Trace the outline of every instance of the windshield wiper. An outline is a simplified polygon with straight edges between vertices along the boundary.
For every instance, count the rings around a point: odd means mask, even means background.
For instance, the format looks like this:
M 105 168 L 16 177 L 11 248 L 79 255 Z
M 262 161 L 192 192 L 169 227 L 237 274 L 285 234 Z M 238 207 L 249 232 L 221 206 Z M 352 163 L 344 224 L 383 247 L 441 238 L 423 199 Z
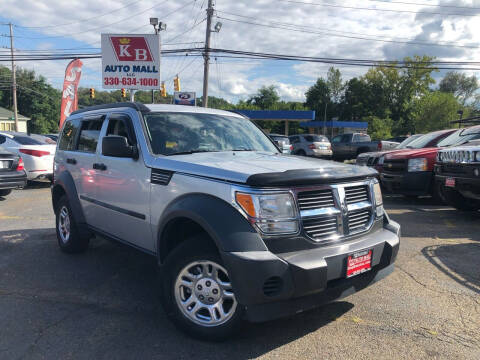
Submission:
M 253 149 L 247 149 L 243 148 L 241 149 L 236 149 L 226 150 L 229 151 L 237 152 L 242 151 L 256 151 Z
M 219 152 L 216 150 L 202 150 L 198 149 L 196 150 L 192 150 L 188 151 L 178 152 L 167 154 L 166 155 L 166 156 L 179 155 L 192 154 L 196 153 L 211 152 Z

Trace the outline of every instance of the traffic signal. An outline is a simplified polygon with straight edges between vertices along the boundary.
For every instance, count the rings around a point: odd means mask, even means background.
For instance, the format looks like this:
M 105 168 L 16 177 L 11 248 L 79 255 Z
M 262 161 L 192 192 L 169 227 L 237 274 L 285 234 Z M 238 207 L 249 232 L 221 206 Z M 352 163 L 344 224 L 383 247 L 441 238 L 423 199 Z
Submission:
M 93 99 L 95 98 L 95 89 L 93 88 L 88 89 L 90 90 L 90 98 Z
M 166 82 L 162 81 L 161 86 L 161 95 L 162 97 L 166 97 L 167 95 L 167 93 L 165 83 Z
M 180 80 L 178 76 L 178 74 L 174 79 L 174 90 L 177 91 L 181 91 L 180 88 Z
M 126 98 L 126 89 L 124 88 L 121 89 L 121 94 L 122 98 Z

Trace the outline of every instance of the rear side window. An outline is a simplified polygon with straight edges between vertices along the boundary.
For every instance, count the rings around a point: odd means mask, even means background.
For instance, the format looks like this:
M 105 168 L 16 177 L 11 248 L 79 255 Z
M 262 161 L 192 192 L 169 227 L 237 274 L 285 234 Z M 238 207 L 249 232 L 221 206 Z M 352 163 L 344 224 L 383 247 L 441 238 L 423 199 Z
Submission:
M 297 143 L 301 142 L 300 141 L 300 138 L 297 136 L 293 136 L 289 138 L 291 139 L 290 140 L 292 144 Z
M 31 137 L 27 136 L 19 136 L 17 135 L 13 137 L 13 140 L 19 144 L 24 145 L 42 145 L 45 144 Z
M 80 123 L 79 120 L 70 120 L 65 123 L 61 136 L 59 144 L 59 150 L 73 151 L 74 149 L 74 143 L 79 126 Z
M 362 134 L 356 134 L 354 137 L 354 142 L 370 142 L 371 140 L 370 136 Z
M 102 119 L 86 120 L 82 120 L 80 131 L 77 148 L 78 151 L 93 153 L 95 153 L 103 121 L 103 117 Z

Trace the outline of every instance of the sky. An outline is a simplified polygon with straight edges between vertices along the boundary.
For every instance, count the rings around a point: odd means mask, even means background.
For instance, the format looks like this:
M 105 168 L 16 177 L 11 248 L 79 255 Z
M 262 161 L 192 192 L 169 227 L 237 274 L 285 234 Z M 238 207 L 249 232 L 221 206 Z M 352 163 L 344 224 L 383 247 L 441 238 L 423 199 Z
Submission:
M 480 0 L 452 0 L 448 1 L 416 0 L 231 0 L 216 0 L 213 23 L 222 22 L 221 32 L 212 34 L 211 46 L 216 48 L 306 56 L 379 60 L 395 60 L 414 55 L 430 55 L 442 60 L 473 61 L 480 56 L 480 44 L 477 40 L 480 27 Z M 23 50 L 40 50 L 71 49 L 75 52 L 100 52 L 100 33 L 152 33 L 153 29 L 149 22 L 149 17 L 156 17 L 167 24 L 167 30 L 162 33 L 162 49 L 169 49 L 204 46 L 205 34 L 206 0 L 1 0 L 0 5 L 0 53 L 8 53 L 10 44 L 8 23 L 14 23 L 14 47 L 19 54 Z M 262 86 L 274 85 L 282 99 L 288 101 L 304 101 L 307 89 L 320 77 L 326 77 L 329 64 L 320 64 L 252 59 L 230 59 L 211 57 L 209 95 L 226 98 L 234 103 L 251 96 Z M 203 75 L 203 57 L 182 56 L 162 58 L 161 79 L 166 81 L 168 93 L 173 92 L 173 78 L 178 72 L 183 91 L 195 91 L 201 96 Z M 65 68 L 69 60 L 22 62 L 18 66 L 34 70 L 45 77 L 55 87 L 62 88 Z M 80 86 L 101 89 L 101 59 L 85 59 Z M 344 80 L 364 74 L 369 68 L 339 65 Z M 436 75 L 437 82 L 444 73 Z

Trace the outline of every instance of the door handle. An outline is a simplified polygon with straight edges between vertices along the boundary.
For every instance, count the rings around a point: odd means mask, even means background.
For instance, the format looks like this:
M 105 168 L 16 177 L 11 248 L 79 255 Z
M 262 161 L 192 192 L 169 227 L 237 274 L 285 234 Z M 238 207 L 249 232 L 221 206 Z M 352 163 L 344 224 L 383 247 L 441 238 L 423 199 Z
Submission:
M 105 164 L 101 163 L 94 163 L 93 165 L 93 169 L 104 171 L 108 168 L 107 167 Z
M 67 157 L 66 162 L 73 165 L 76 165 L 77 163 L 76 159 L 72 158 L 68 158 Z

